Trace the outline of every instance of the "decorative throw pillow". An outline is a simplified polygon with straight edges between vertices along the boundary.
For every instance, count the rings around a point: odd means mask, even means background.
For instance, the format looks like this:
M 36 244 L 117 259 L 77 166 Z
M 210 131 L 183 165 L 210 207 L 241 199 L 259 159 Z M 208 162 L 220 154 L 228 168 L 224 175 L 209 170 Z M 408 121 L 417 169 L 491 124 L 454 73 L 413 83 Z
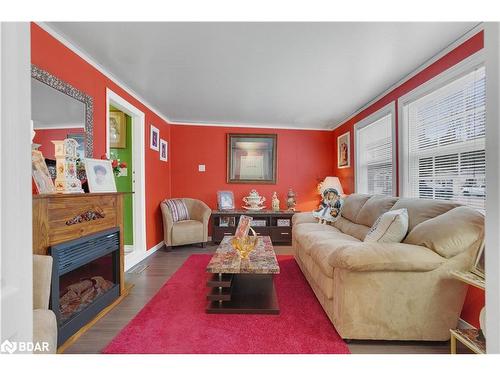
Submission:
M 400 243 L 406 235 L 408 230 L 408 213 L 406 207 L 401 209 L 389 211 L 379 216 L 365 237 L 363 242 Z
M 187 207 L 185 203 L 182 199 L 169 199 L 164 201 L 164 202 L 168 208 L 172 216 L 173 221 L 175 222 L 179 221 L 188 220 L 190 219 L 189 214 Z

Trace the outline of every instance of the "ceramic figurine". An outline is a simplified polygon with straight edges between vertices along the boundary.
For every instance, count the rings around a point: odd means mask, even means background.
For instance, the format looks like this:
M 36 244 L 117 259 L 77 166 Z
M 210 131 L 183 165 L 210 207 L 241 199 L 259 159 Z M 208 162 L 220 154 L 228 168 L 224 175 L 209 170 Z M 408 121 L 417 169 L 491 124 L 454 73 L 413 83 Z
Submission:
M 73 139 L 67 139 L 60 141 L 52 141 L 55 147 L 56 169 L 57 176 L 55 182 L 56 192 L 61 193 L 83 193 L 81 182 L 77 177 L 77 152 L 78 142 Z
M 296 193 L 290 188 L 287 195 L 287 207 L 289 211 L 295 211 L 296 201 Z
M 328 188 L 323 191 L 323 199 L 318 210 L 313 211 L 313 216 L 319 219 L 319 224 L 325 224 L 328 222 L 332 222 L 336 221 L 340 214 L 343 202 L 337 190 L 332 188 Z
M 246 205 L 247 206 L 243 206 L 245 209 L 250 210 L 260 210 L 266 207 L 262 205 L 265 202 L 266 198 L 259 195 L 259 193 L 254 189 L 252 189 L 250 193 L 247 197 L 245 197 L 242 199 Z
M 273 192 L 272 201 L 272 210 L 275 211 L 280 211 L 280 202 L 277 196 L 277 193 L 275 192 Z

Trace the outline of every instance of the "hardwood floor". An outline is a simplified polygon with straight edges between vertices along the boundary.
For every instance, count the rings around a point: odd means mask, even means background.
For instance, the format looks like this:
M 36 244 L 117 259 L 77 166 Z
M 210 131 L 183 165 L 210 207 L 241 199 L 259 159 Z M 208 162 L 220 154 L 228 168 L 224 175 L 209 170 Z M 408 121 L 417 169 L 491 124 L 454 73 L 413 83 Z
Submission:
M 132 269 L 132 272 L 126 272 L 126 281 L 135 284 L 128 297 L 84 334 L 71 346 L 64 352 L 73 354 L 94 353 L 99 353 L 157 292 L 163 285 L 177 270 L 191 254 L 202 253 L 213 253 L 217 246 L 199 247 L 187 246 L 175 248 L 168 252 L 161 249 Z M 449 343 L 394 342 L 352 341 L 347 344 L 351 352 L 357 354 L 449 354 Z M 275 246 L 276 254 L 291 254 L 291 246 Z

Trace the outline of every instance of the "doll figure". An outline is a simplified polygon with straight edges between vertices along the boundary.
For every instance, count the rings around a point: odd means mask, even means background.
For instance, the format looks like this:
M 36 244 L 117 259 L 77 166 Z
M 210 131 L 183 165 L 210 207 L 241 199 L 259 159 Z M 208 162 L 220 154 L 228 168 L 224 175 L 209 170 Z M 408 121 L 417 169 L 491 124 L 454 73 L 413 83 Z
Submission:
M 319 208 L 313 212 L 313 216 L 319 219 L 319 223 L 324 224 L 328 222 L 335 222 L 340 215 L 343 202 L 339 195 L 337 190 L 332 188 L 326 188 L 323 193 L 323 199 L 321 203 Z

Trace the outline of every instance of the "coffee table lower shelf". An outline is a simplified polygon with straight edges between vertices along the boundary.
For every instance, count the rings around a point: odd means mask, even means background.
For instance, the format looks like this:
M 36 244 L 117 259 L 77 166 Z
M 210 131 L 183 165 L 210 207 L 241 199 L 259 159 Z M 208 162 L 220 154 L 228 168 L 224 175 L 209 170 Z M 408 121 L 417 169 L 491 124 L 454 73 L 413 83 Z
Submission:
M 207 282 L 207 286 L 211 287 L 207 295 L 208 305 L 206 309 L 206 313 L 221 314 L 268 314 L 277 315 L 280 311 L 272 274 L 211 274 L 213 275 Z

